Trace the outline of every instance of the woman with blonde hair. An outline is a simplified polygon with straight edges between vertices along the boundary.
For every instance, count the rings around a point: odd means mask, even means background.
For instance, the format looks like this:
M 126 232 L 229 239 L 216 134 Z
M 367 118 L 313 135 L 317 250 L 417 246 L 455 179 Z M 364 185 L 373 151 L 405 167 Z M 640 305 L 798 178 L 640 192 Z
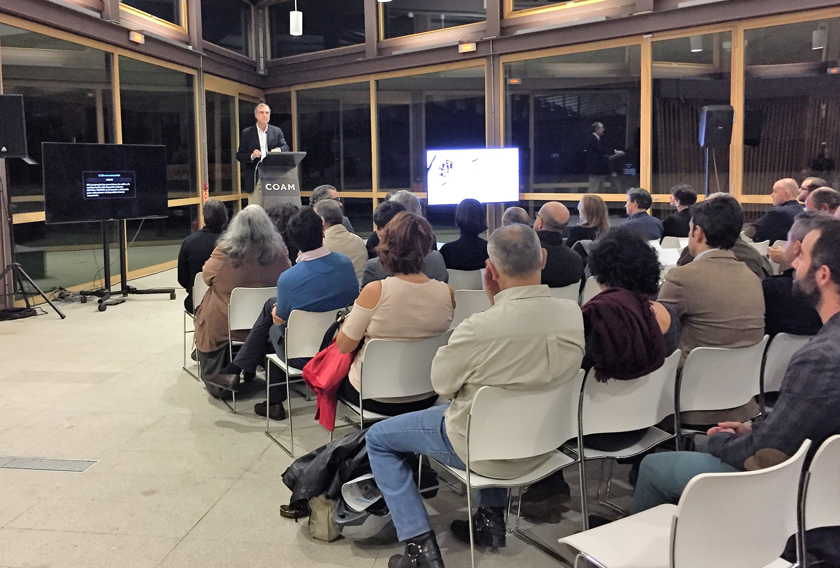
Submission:
M 570 248 L 577 242 L 583 240 L 589 240 L 594 241 L 603 237 L 610 229 L 608 208 L 602 198 L 597 195 L 591 194 L 586 194 L 582 198 L 578 206 L 578 210 L 580 218 L 580 225 L 570 228 L 569 235 L 566 243 Z

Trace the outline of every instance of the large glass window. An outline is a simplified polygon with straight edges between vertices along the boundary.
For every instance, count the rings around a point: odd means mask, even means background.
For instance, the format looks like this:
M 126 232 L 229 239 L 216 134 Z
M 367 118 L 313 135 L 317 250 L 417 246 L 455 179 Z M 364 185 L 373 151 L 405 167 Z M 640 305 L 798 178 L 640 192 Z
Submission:
M 788 177 L 802 178 L 808 175 L 820 177 L 835 185 L 839 180 L 836 165 L 840 159 L 840 130 L 837 126 L 840 115 L 840 74 L 831 74 L 830 69 L 837 67 L 840 32 L 840 19 L 839 18 L 745 30 L 745 89 L 743 194 L 769 194 L 773 184 L 777 179 Z
M 184 0 L 120 0 L 121 3 L 132 7 L 145 13 L 160 19 L 177 25 L 181 25 L 185 4 Z
M 640 115 L 640 45 L 632 45 L 580 53 L 548 57 L 505 64 L 505 146 L 520 148 L 521 191 L 552 193 L 622 193 L 639 183 Z M 596 122 L 604 127 L 599 138 L 595 137 L 592 127 Z M 624 155 L 608 156 L 615 150 L 620 150 Z M 595 145 L 605 151 L 596 153 Z
M 652 42 L 653 66 L 652 153 L 652 193 L 667 193 L 676 183 L 687 183 L 701 193 L 704 186 L 704 151 L 699 145 L 698 138 L 700 109 L 707 105 L 730 105 L 731 32 L 724 32 Z M 728 192 L 729 151 L 728 147 L 710 149 L 710 192 Z
M 203 39 L 216 45 L 247 56 L 251 55 L 252 6 L 243 0 L 201 0 L 202 31 Z
M 284 0 L 269 7 L 269 26 L 271 38 L 271 58 L 278 58 L 365 43 L 364 0 L 297 0 L 298 10 L 303 13 L 303 36 L 291 36 L 289 27 L 290 21 L 289 13 L 294 9 L 294 0 Z
M 198 205 L 171 208 L 168 217 L 164 219 L 131 220 L 126 222 L 126 234 L 128 247 L 127 258 L 129 271 L 150 267 L 177 259 L 182 241 L 193 232 L 198 230 Z
M 119 56 L 120 93 L 123 142 L 127 144 L 158 144 L 167 146 L 167 185 L 170 199 L 193 197 L 197 196 L 197 167 L 195 122 L 194 77 L 189 74 L 139 61 L 128 57 Z
M 109 54 L 104 52 L 7 25 L 0 24 L 0 63 L 2 67 L 3 86 L 5 94 L 19 94 L 24 96 L 28 152 L 39 165 L 27 165 L 23 160 L 11 159 L 6 162 L 13 213 L 39 212 L 44 210 L 41 170 L 41 142 L 109 143 L 114 141 L 113 100 Z
M 238 187 L 236 172 L 236 154 L 238 139 L 235 120 L 235 97 L 215 92 L 205 91 L 206 109 L 207 139 L 208 164 L 209 168 L 208 175 L 209 190 L 211 195 L 227 194 L 236 191 Z
M 519 11 L 540 8 L 552 7 L 569 6 L 576 4 L 591 4 L 600 2 L 604 0 L 512 0 L 513 11 Z
M 382 8 L 382 21 L 384 38 L 393 38 L 442 29 L 477 22 L 483 22 L 486 18 L 486 3 L 482 0 L 461 0 L 457 2 L 449 2 L 441 0 L 430 2 L 426 0 L 399 0 L 401 1 L 379 4 Z
M 297 91 L 298 133 L 300 140 L 300 150 L 308 153 L 300 167 L 301 181 L 304 191 L 310 191 L 321 184 L 330 184 L 341 190 L 372 191 L 371 128 L 371 115 L 369 82 L 365 82 Z
M 293 141 L 292 115 L 291 104 L 291 92 L 284 92 L 268 95 L 265 99 L 271 110 L 270 124 L 278 127 L 283 131 L 284 137 L 290 149 L 294 148 Z M 253 124 L 254 120 L 253 109 L 248 123 L 241 128 Z

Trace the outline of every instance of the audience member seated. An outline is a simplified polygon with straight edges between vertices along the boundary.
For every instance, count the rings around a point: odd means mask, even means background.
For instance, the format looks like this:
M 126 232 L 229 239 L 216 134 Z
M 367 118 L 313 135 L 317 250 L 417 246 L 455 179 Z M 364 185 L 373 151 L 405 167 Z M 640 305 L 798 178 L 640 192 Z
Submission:
M 186 290 L 187 294 L 184 300 L 184 307 L 187 312 L 194 313 L 192 290 L 195 278 L 211 255 L 216 246 L 218 239 L 228 220 L 227 210 L 222 202 L 216 199 L 209 199 L 203 206 L 204 227 L 184 240 L 179 251 L 177 277 L 179 284 Z
M 396 197 L 402 193 L 407 194 L 416 204 L 419 211 L 419 203 L 414 195 L 410 192 L 402 190 L 389 200 L 380 204 L 374 212 L 373 220 L 377 237 L 377 244 L 386 225 L 400 212 L 407 209 Z M 426 255 L 424 259 L 424 274 L 430 278 L 443 282 L 448 282 L 449 276 L 441 253 L 435 249 L 437 243 L 433 240 L 430 251 Z M 389 275 L 382 266 L 379 257 L 367 260 L 362 278 L 361 287 L 363 288 L 372 281 L 383 280 Z
M 797 200 L 804 204 L 810 192 L 821 187 L 829 186 L 825 179 L 813 177 L 807 177 L 799 187 L 797 195 Z
M 662 285 L 658 298 L 682 322 L 678 347 L 682 350 L 681 365 L 690 352 L 697 347 L 740 348 L 758 344 L 764 337 L 764 305 L 760 280 L 742 263 L 737 260 L 731 250 L 738 238 L 743 222 L 743 213 L 737 201 L 729 195 L 722 195 L 693 206 L 688 247 L 694 259 L 691 263 L 670 269 Z M 752 401 L 742 407 L 721 412 L 705 413 L 685 412 L 681 418 L 687 424 L 712 424 L 724 420 L 750 419 L 757 414 L 757 405 Z
M 326 200 L 331 200 L 339 204 L 343 213 L 343 206 L 340 195 L 334 186 L 326 184 L 316 187 L 312 192 L 309 202 L 309 207 L 314 207 L 318 202 Z M 349 219 L 342 214 L 342 225 L 351 233 L 355 234 L 355 231 Z
M 663 237 L 668 236 L 679 237 L 683 238 L 688 237 L 690 216 L 690 207 L 696 203 L 697 199 L 697 193 L 690 185 L 684 184 L 677 184 L 671 190 L 670 205 L 675 208 L 677 212 L 667 217 L 663 222 Z
M 299 310 L 314 312 L 323 312 L 341 309 L 351 304 L 358 295 L 358 283 L 351 261 L 344 255 L 329 251 L 323 244 L 323 225 L 320 217 L 309 207 L 304 207 L 289 220 L 289 236 L 300 252 L 297 264 L 281 275 L 277 281 L 277 297 L 266 302 L 261 313 L 233 361 L 216 374 L 205 379 L 208 383 L 228 389 L 235 389 L 239 384 L 239 375 L 242 371 L 253 373 L 265 360 L 266 353 L 274 353 L 285 361 L 284 339 L 286 323 L 292 311 Z M 283 407 L 287 392 L 280 377 L 272 375 L 270 379 L 272 383 L 280 383 L 270 389 L 268 401 L 255 405 L 255 413 L 261 416 L 268 414 L 271 419 L 282 420 L 287 416 Z M 272 373 L 278 369 L 274 366 L 269 366 Z
M 583 262 L 580 256 L 564 244 L 562 237 L 571 215 L 565 205 L 552 201 L 543 205 L 537 215 L 534 226 L 542 247 L 547 251 L 547 259 L 542 272 L 541 283 L 553 287 L 564 287 L 579 282 L 583 279 Z
M 840 192 L 828 187 L 821 187 L 809 193 L 805 203 L 805 211 L 819 211 L 834 215 L 840 206 Z
M 323 219 L 324 233 L 324 246 L 332 252 L 341 253 L 348 257 L 353 264 L 357 279 L 361 278 L 368 257 L 365 243 L 361 238 L 347 230 L 342 224 L 342 214 L 340 206 L 333 200 L 321 200 L 314 207 L 314 211 Z
M 401 205 L 409 212 L 422 216 L 422 206 L 419 199 L 415 194 L 407 190 L 401 190 L 389 193 L 384 202 L 392 201 Z M 369 237 L 366 243 L 369 259 L 373 259 L 377 258 L 376 248 L 379 243 L 379 237 L 375 230 Z
M 814 335 L 820 330 L 822 323 L 817 312 L 803 296 L 794 293 L 793 262 L 801 253 L 802 240 L 810 231 L 825 225 L 832 218 L 825 213 L 805 212 L 797 216 L 789 234 L 781 262 L 786 268 L 781 274 L 767 278 L 762 282 L 765 306 L 765 333 L 772 337 L 779 333 L 786 333 L 800 335 Z
M 802 207 L 794 196 L 797 192 L 798 187 L 794 179 L 786 178 L 778 181 L 774 184 L 771 194 L 773 207 L 744 231 L 745 235 L 755 242 L 770 241 L 770 245 L 777 240 L 785 240 L 796 216 L 803 211 Z
M 282 237 L 283 241 L 287 248 L 290 260 L 292 265 L 296 264 L 297 256 L 299 252 L 292 242 L 288 235 L 288 221 L 299 210 L 299 206 L 289 203 L 272 204 L 266 208 L 266 212 L 269 216 Z
M 571 249 L 578 241 L 595 241 L 607 234 L 610 228 L 608 207 L 600 196 L 592 194 L 587 194 L 583 196 L 578 205 L 578 211 L 580 219 L 580 224 L 570 229 L 568 238 L 566 240 L 566 245 Z
M 354 352 L 363 340 L 378 339 L 418 340 L 440 335 L 448 329 L 452 320 L 454 308 L 454 292 L 448 284 L 428 278 L 423 272 L 425 252 L 435 243 L 431 227 L 423 217 L 407 212 L 400 212 L 386 226 L 381 235 L 378 250 L 380 261 L 390 276 L 380 281 L 374 281 L 365 286 L 337 336 L 338 349 L 343 353 Z M 364 400 L 365 410 L 392 416 L 430 408 L 439 397 L 435 392 L 416 397 L 398 400 Z M 356 354 L 348 375 L 339 388 L 339 399 L 357 405 L 361 402 L 359 395 L 361 371 L 365 350 L 364 344 Z
M 522 224 L 530 226 L 530 217 L 526 210 L 517 206 L 506 208 L 502 216 L 502 226 L 508 226 L 514 224 Z
M 828 437 L 840 433 L 840 334 L 840 222 L 830 219 L 825 225 L 809 232 L 802 241 L 801 253 L 794 261 L 794 289 L 809 300 L 819 313 L 823 326 L 819 333 L 794 354 L 785 373 L 780 395 L 772 412 L 761 423 L 722 422 L 708 431 L 709 438 L 706 446 L 694 452 L 668 452 L 649 455 L 642 461 L 635 494 L 635 511 L 642 511 L 664 503 L 677 503 L 683 490 L 693 477 L 702 473 L 745 471 L 766 456 L 774 456 L 768 465 L 778 463 L 795 453 L 806 439 L 812 440 L 808 460 Z M 840 565 L 840 526 L 809 531 L 807 537 L 809 551 L 819 550 L 830 566 Z
M 658 240 L 662 238 L 663 234 L 663 226 L 660 220 L 648 214 L 648 210 L 652 205 L 652 198 L 650 194 L 647 190 L 640 188 L 633 188 L 628 191 L 625 207 L 628 217 L 622 224 L 622 227 L 636 231 L 644 238 L 648 240 Z
M 373 474 L 389 508 L 400 540 L 406 542 L 406 554 L 391 557 L 390 568 L 442 568 L 444 564 L 422 500 L 406 459 L 415 453 L 427 455 L 449 465 L 464 469 L 466 457 L 466 423 L 475 394 L 484 385 L 507 387 L 519 391 L 545 388 L 573 380 L 579 371 L 584 348 L 583 325 L 580 310 L 574 303 L 553 298 L 540 280 L 545 257 L 535 232 L 524 224 L 514 224 L 497 230 L 490 236 L 484 286 L 491 303 L 490 308 L 467 319 L 455 329 L 447 346 L 439 349 L 432 365 L 432 383 L 437 393 L 452 400 L 450 404 L 387 419 L 372 426 L 367 434 L 367 447 Z M 481 489 L 479 493 L 479 508 L 473 519 L 477 546 L 505 546 L 504 510 L 508 502 L 505 489 Z M 472 468 L 477 474 L 501 479 L 524 475 L 543 460 L 537 458 L 509 461 L 472 461 Z M 464 542 L 469 542 L 467 521 L 454 521 L 451 526 L 455 537 Z
M 465 199 L 456 207 L 455 222 L 460 231 L 460 237 L 456 240 L 445 244 L 441 247 L 440 252 L 448 269 L 470 271 L 483 269 L 488 256 L 487 251 L 487 241 L 479 235 L 487 230 L 485 207 L 475 199 Z
M 229 362 L 228 307 L 232 290 L 237 287 L 266 287 L 273 286 L 281 274 L 291 266 L 286 248 L 279 234 L 266 213 L 260 205 L 249 205 L 233 218 L 202 270 L 203 280 L 209 287 L 195 314 L 195 339 L 198 359 L 203 377 L 216 374 Z M 244 340 L 242 332 L 234 332 L 233 339 Z

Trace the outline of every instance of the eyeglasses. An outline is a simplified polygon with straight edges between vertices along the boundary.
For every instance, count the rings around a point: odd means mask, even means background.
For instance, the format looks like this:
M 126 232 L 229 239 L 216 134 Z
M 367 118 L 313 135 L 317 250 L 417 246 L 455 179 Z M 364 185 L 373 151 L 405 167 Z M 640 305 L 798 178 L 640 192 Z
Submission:
M 337 197 L 335 198 L 331 198 L 335 201 L 341 203 L 342 201 L 341 197 Z

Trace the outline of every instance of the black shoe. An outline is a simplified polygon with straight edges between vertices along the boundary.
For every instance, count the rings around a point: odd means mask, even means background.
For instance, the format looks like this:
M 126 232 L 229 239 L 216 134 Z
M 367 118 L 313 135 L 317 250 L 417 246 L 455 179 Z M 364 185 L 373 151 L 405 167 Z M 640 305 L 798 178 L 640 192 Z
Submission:
M 256 373 L 254 372 L 243 371 L 242 376 L 242 381 L 246 383 L 249 383 L 255 379 Z
M 268 406 L 268 417 L 273 420 L 278 421 L 284 420 L 287 416 L 284 408 L 282 404 L 277 404 Z M 267 402 L 263 402 L 261 403 L 257 403 L 254 408 L 254 412 L 259 416 L 266 417 Z
M 444 568 L 442 557 L 433 531 L 428 532 L 408 540 L 406 543 L 405 554 L 401 555 L 395 555 L 390 558 L 388 564 L 388 568 Z
M 549 523 L 553 524 L 561 522 L 563 513 L 569 510 L 569 507 L 563 504 L 564 500 L 556 495 L 552 495 L 541 501 L 537 501 L 531 500 L 527 501 L 523 498 L 521 505 L 520 516 L 529 520 L 544 523 Z M 565 500 L 569 500 L 567 495 Z
M 548 477 L 530 486 L 522 497 L 523 505 L 530 502 L 533 503 L 543 502 L 550 498 L 554 498 L 559 503 L 564 503 L 570 500 L 570 488 L 568 484 L 564 479 L 561 469 Z
M 497 552 L 499 548 L 504 548 L 506 544 L 506 528 L 504 514 L 504 508 L 498 507 L 480 507 L 472 517 L 474 536 L 476 546 L 490 547 L 491 552 Z M 469 528 L 468 521 L 456 520 L 451 523 L 450 530 L 457 541 L 470 544 Z

